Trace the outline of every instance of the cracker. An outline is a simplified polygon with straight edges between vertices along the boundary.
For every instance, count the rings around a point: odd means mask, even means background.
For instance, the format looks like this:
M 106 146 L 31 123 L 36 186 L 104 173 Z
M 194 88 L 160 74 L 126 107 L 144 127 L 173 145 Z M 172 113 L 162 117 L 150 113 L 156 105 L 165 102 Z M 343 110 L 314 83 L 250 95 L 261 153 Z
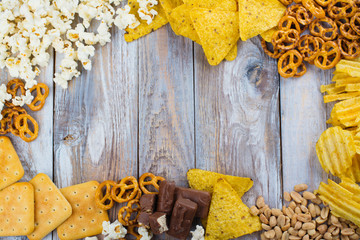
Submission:
M 67 219 L 64 223 L 57 228 L 58 237 L 62 240 L 69 240 L 83 238 L 96 235 L 102 233 L 102 223 L 105 221 L 109 221 L 108 212 L 97 207 L 95 199 L 95 192 L 99 185 L 98 181 L 91 181 L 85 183 L 72 186 L 60 189 L 61 192 L 70 203 L 73 211 L 71 217 Z
M 43 238 L 54 230 L 66 220 L 70 217 L 72 213 L 72 209 L 70 204 L 55 185 L 52 181 L 46 174 L 40 173 L 33 178 L 30 182 L 34 187 L 35 191 L 35 229 L 32 233 L 27 236 L 30 240 L 39 240 Z
M 1 136 L 0 139 L 0 190 L 5 188 L 16 182 L 22 178 L 24 174 L 24 170 L 22 166 L 18 156 L 9 138 L 5 136 Z
M 34 189 L 32 185 L 26 181 L 22 183 L 16 183 L 0 191 L 0 237 L 5 236 L 17 236 L 30 234 L 34 229 Z

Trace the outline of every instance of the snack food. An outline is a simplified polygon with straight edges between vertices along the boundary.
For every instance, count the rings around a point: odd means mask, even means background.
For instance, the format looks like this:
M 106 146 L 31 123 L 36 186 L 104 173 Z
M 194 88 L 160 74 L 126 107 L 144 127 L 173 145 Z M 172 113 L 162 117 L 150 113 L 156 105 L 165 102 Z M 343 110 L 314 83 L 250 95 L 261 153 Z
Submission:
M 172 212 L 175 200 L 175 188 L 176 190 L 175 182 L 171 181 L 167 181 L 165 180 L 160 183 L 158 198 L 157 203 L 157 211 L 160 212 L 166 213 L 168 216 Z
M 138 182 L 136 178 L 132 176 L 128 176 L 128 177 L 123 178 L 119 183 L 114 185 L 111 191 L 111 198 L 115 201 L 119 203 L 130 202 L 128 201 L 132 200 L 136 198 L 139 199 L 141 196 L 141 191 L 140 191 Z
M 158 194 L 158 192 L 154 191 L 151 189 L 149 190 L 145 187 L 149 186 L 150 189 L 151 185 L 153 187 L 158 191 L 159 189 L 159 182 L 166 180 L 163 177 L 157 176 L 151 173 L 145 173 L 140 177 L 139 182 L 139 184 L 140 188 L 144 194 Z
M 22 183 L 15 183 L 0 191 L 0 236 L 18 236 L 30 234 L 34 229 L 34 188 L 30 183 L 24 182 Z
M 1 136 L 0 139 L 0 190 L 1 190 L 12 184 L 16 182 L 22 178 L 24 174 L 24 170 L 17 154 L 9 138 L 5 136 Z
M 208 215 L 210 205 L 211 201 L 211 196 L 209 192 L 201 191 L 193 189 L 186 188 L 180 187 L 176 187 L 176 198 L 179 199 L 181 198 L 188 199 L 196 203 L 198 207 L 197 211 L 195 216 L 201 218 L 206 218 Z
M 100 184 L 95 193 L 95 200 L 98 207 L 104 210 L 108 210 L 112 208 L 114 204 L 114 203 L 113 199 L 111 195 L 111 191 L 114 187 L 117 184 L 113 181 L 107 180 L 109 181 L 105 181 Z M 105 196 L 103 193 L 103 189 L 105 186 Z
M 57 228 L 58 237 L 62 240 L 71 240 L 76 239 L 83 238 L 96 235 L 102 233 L 102 223 L 110 220 L 106 211 L 99 208 L 96 204 L 95 197 L 95 193 L 98 187 L 99 187 L 99 183 L 95 181 L 88 182 L 60 189 L 61 192 L 71 205 L 73 211 L 71 216 L 62 224 Z
M 156 235 L 162 234 L 164 232 L 168 231 L 167 221 L 166 214 L 161 212 L 157 212 L 152 214 L 149 216 L 149 224 L 152 232 Z M 179 220 L 180 223 L 181 221 L 181 219 L 177 219 Z
M 31 94 L 32 93 L 36 91 L 35 97 L 31 103 L 27 105 L 32 111 L 38 111 L 42 109 L 45 104 L 45 101 L 49 94 L 49 89 L 47 85 L 43 83 L 38 83 L 37 85 L 33 86 L 30 90 Z
M 27 236 L 31 240 L 40 240 L 53 231 L 67 219 L 71 216 L 72 212 L 72 208 L 70 204 L 55 185 L 49 177 L 45 174 L 39 173 L 41 174 L 36 175 L 33 179 L 29 181 L 34 187 L 35 193 L 35 227 L 34 231 Z
M 129 201 L 126 206 L 122 207 L 119 211 L 118 215 L 118 219 L 121 224 L 125 226 L 130 226 L 136 224 L 141 210 L 141 208 L 138 200 L 134 199 L 134 200 Z
M 16 118 L 14 123 L 16 128 L 19 132 L 19 134 L 20 138 L 27 142 L 30 142 L 34 140 L 38 137 L 39 130 L 39 126 L 36 120 L 28 114 L 21 114 L 17 117 Z M 30 127 L 29 125 L 30 122 Z

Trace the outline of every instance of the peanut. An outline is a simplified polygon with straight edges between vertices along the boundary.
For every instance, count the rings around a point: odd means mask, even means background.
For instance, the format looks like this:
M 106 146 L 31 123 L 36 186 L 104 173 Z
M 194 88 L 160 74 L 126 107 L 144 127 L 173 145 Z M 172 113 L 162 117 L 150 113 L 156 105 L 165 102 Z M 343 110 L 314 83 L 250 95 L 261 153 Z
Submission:
M 275 216 L 271 216 L 269 222 L 270 227 L 272 227 L 272 228 L 276 226 L 277 222 L 277 220 Z
M 307 191 L 306 190 L 303 194 L 303 197 L 308 200 L 311 200 L 316 199 L 316 195 L 311 192 Z
M 266 231 L 264 234 L 265 237 L 269 239 L 271 239 L 275 237 L 275 231 L 273 230 L 269 230 L 271 231 Z
M 263 197 L 261 196 L 259 196 L 256 201 L 256 206 L 259 208 L 261 208 L 265 206 L 265 201 Z
M 273 216 L 280 217 L 278 216 L 283 215 L 282 211 L 279 209 L 272 209 L 271 212 Z
M 301 203 L 303 199 L 302 197 L 298 192 L 292 191 L 290 194 L 293 199 L 296 203 Z
M 275 235 L 276 239 L 280 239 L 282 236 L 282 229 L 281 231 L 280 227 L 276 226 L 274 227 Z
M 329 207 L 326 207 L 322 209 L 321 210 L 320 216 L 324 219 L 327 219 L 329 214 Z
M 321 234 L 325 234 L 323 233 L 327 232 L 328 226 L 326 224 L 322 224 L 318 226 L 317 229 Z
M 278 226 L 282 227 L 285 226 L 286 219 L 284 215 L 280 215 L 277 219 L 277 222 Z
M 267 218 L 266 218 L 264 214 L 260 214 L 260 221 L 265 224 L 269 224 L 269 222 Z
M 272 229 L 269 225 L 262 223 L 262 229 L 266 230 L 267 231 L 271 230 Z
M 282 235 L 282 236 L 281 240 L 289 240 L 289 234 L 286 230 Z
M 308 185 L 306 184 L 299 184 L 294 186 L 294 191 L 299 192 L 300 192 L 304 191 L 308 189 Z
M 260 213 L 259 209 L 255 206 L 252 206 L 250 209 L 250 213 L 254 216 L 258 216 Z
M 354 229 L 350 228 L 346 228 L 341 230 L 341 234 L 347 236 L 353 235 L 355 233 Z
M 291 196 L 288 192 L 284 192 L 284 200 L 288 202 L 290 202 L 292 200 Z

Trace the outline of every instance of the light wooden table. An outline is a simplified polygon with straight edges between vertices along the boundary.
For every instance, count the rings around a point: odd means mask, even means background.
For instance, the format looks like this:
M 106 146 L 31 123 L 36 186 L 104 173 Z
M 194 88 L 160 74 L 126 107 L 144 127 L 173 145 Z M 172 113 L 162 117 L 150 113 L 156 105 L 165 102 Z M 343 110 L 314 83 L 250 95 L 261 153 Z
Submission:
M 24 180 L 29 180 L 40 172 L 48 174 L 60 188 L 92 180 L 102 181 L 108 179 L 117 180 L 129 175 L 138 176 L 146 172 L 153 172 L 185 186 L 187 169 L 198 168 L 239 176 L 249 177 L 254 180 L 254 187 L 241 199 L 251 206 L 258 195 L 263 195 L 271 207 L 281 207 L 283 191 L 290 191 L 295 184 L 306 182 L 314 190 L 321 181 L 327 178 L 316 157 L 315 144 L 319 136 L 326 128 L 326 120 L 331 108 L 324 105 L 319 91 L 320 85 L 330 81 L 332 74 L 310 66 L 306 75 L 297 79 L 282 79 L 277 72 L 276 61 L 264 54 L 258 38 L 238 43 L 238 58 L 232 62 L 225 62 L 215 67 L 208 65 L 201 46 L 173 33 L 169 25 L 133 43 L 125 43 L 123 33 L 114 28 L 112 32 L 112 42 L 104 47 L 97 47 L 92 71 L 84 71 L 81 77 L 71 82 L 66 91 L 52 83 L 53 74 L 60 62 L 62 56 L 53 56 L 54 63 L 42 71 L 40 81 L 49 84 L 50 94 L 43 110 L 34 114 L 40 125 L 40 132 L 37 140 L 29 144 L 11 136 L 13 142 L 26 171 Z M 4 70 L 0 75 L 3 83 L 9 78 Z M 242 237 L 242 239 L 257 239 L 259 235 Z M 55 232 L 52 239 L 58 239 Z

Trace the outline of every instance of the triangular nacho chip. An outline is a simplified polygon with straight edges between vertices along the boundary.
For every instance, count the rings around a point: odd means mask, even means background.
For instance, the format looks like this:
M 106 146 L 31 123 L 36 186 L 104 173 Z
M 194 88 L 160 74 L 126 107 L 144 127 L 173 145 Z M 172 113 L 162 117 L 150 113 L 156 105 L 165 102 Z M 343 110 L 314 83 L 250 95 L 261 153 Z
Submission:
M 172 10 L 179 6 L 183 4 L 183 1 L 181 0 L 160 0 L 160 3 L 162 7 L 164 10 L 166 17 L 170 24 L 173 30 L 177 35 L 178 33 L 174 31 L 175 27 L 174 25 L 173 27 L 174 22 L 172 21 L 170 21 L 170 14 Z
M 205 236 L 205 240 L 216 240 L 231 239 L 235 238 L 258 231 L 262 229 L 259 217 L 250 215 L 250 210 L 241 200 L 241 199 L 234 189 L 223 179 L 219 179 L 215 185 L 210 207 Z
M 218 65 L 227 55 L 237 42 L 239 38 L 238 19 L 238 15 L 236 12 L 216 10 L 212 10 L 201 8 L 195 8 L 190 12 L 191 19 L 197 32 L 200 39 L 201 44 L 204 50 L 206 56 L 210 65 Z
M 237 45 L 233 45 L 235 46 L 233 47 L 225 58 L 227 61 L 232 61 L 236 59 L 237 55 L 237 50 L 238 52 Z
M 209 171 L 198 169 L 190 169 L 187 173 L 187 177 L 190 187 L 197 190 L 206 191 L 211 193 L 214 191 L 214 187 L 218 179 L 222 178 L 226 180 L 238 194 L 240 198 L 246 192 L 253 186 L 253 182 L 250 178 L 246 178 L 227 175 L 225 175 Z
M 127 2 L 130 7 L 132 9 L 130 10 L 130 14 L 134 14 L 139 21 L 140 21 L 140 25 L 134 29 L 128 28 L 126 28 L 126 32 L 128 32 L 124 34 L 125 41 L 130 42 L 131 42 L 152 32 L 167 24 L 168 22 L 166 15 L 164 10 L 159 4 L 154 6 L 153 9 L 157 11 L 159 13 L 154 18 L 152 22 L 148 25 L 146 21 L 145 20 L 141 20 L 137 12 L 139 8 L 139 5 L 137 1 L 133 0 Z
M 239 0 L 239 12 L 240 32 L 240 36 L 243 41 L 245 41 L 262 33 L 278 25 L 279 20 L 282 18 L 285 12 L 286 8 L 284 5 L 277 0 Z

